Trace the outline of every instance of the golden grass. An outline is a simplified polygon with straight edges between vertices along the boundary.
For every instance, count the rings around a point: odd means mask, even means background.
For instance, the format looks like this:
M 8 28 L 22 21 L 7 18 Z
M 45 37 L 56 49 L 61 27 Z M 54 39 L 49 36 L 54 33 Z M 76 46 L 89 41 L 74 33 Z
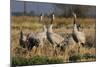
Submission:
M 25 49 L 21 47 L 20 48 L 19 41 L 19 35 L 20 29 L 24 29 L 22 30 L 26 33 L 31 31 L 32 32 L 38 32 L 42 31 L 41 27 L 42 28 L 44 23 L 40 23 L 39 20 L 39 18 L 37 17 L 24 16 L 26 17 L 22 16 L 12 16 L 11 21 L 11 26 L 12 30 L 11 31 L 11 50 L 12 56 L 20 56 L 28 58 L 30 57 L 29 55 L 29 51 L 28 53 L 27 49 Z M 68 26 L 72 26 L 72 24 L 73 20 L 70 18 L 58 18 L 58 16 L 54 22 L 54 32 L 59 33 L 64 32 L 66 35 L 66 33 L 70 33 L 72 32 L 72 28 L 70 27 L 71 28 L 67 29 Z M 94 27 L 96 23 L 96 20 L 95 19 L 87 18 L 81 19 L 83 18 L 78 18 L 78 20 L 84 27 L 84 29 L 83 29 L 85 33 L 87 38 L 88 38 L 88 36 L 91 38 L 87 40 L 90 40 L 92 37 L 92 40 L 96 41 L 95 40 L 95 29 Z M 46 56 L 50 58 L 55 57 L 52 54 L 53 53 L 53 49 L 47 41 L 44 45 L 44 51 L 42 55 L 41 52 L 39 51 L 41 51 L 39 47 L 38 50 L 36 54 L 34 54 L 35 48 L 33 48 L 30 54 L 33 56 L 38 55 L 42 56 Z M 69 57 L 77 54 L 77 45 L 72 45 L 65 51 L 64 55 L 60 54 L 56 56 L 56 58 L 61 58 L 65 61 L 63 62 L 69 62 Z M 89 53 L 88 54 L 96 55 L 96 48 L 94 47 L 89 48 L 85 47 L 81 47 L 80 49 L 80 53 L 81 55 Z M 95 58 L 85 59 L 87 58 L 83 59 L 85 58 L 78 60 L 80 61 L 95 61 Z M 44 19 L 49 21 L 45 24 L 49 24 L 50 22 L 49 20 L 51 19 Z M 86 28 L 89 26 L 91 28 Z M 24 19 L 25 18 L 27 19 Z M 62 25 L 64 26 L 61 26 Z

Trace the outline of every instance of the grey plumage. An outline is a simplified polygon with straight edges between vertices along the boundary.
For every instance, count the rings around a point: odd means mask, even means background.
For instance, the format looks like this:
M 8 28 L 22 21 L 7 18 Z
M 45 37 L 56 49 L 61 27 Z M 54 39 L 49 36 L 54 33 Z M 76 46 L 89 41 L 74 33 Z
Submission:
M 61 51 L 65 51 L 66 50 L 68 46 L 73 45 L 77 44 L 76 43 L 73 38 L 72 33 L 71 33 L 64 34 L 67 36 L 64 36 L 64 40 L 62 41 L 60 45 Z
M 27 47 L 30 52 L 35 45 L 36 49 L 39 45 L 40 43 L 40 40 L 39 39 L 35 37 L 34 33 L 29 33 L 27 36 Z
M 47 39 L 46 33 L 47 31 L 45 24 L 43 27 L 43 31 L 36 34 L 36 37 L 40 40 L 40 44 L 39 45 L 41 49 L 41 54 L 43 52 L 43 48 Z
M 50 42 L 50 43 L 54 44 L 57 43 L 55 44 L 59 44 L 65 39 L 63 37 L 58 34 L 53 32 L 52 27 L 54 25 L 51 24 L 49 28 L 47 30 L 47 37 Z
M 61 42 L 65 39 L 63 37 L 53 32 L 52 27 L 54 25 L 51 24 L 49 28 L 48 26 L 47 33 L 47 38 L 48 40 L 52 45 L 54 49 L 54 51 L 56 51 L 56 47 L 59 46 L 60 46 Z
M 73 33 L 72 34 L 74 41 L 80 45 L 81 43 L 82 45 L 85 44 L 85 38 L 86 40 L 85 36 L 84 32 L 83 32 L 79 30 L 78 31 L 78 27 L 76 23 L 76 15 L 77 14 L 73 13 L 74 18 L 73 31 L 72 30 Z
M 31 51 L 32 47 L 36 46 L 37 47 L 41 46 L 39 47 L 43 48 L 44 42 L 45 39 L 46 41 L 46 31 L 47 31 L 45 26 L 44 24 L 43 31 L 43 32 L 34 33 L 30 33 L 28 36 L 28 39 L 29 47 L 28 47 Z
M 42 48 L 44 44 L 44 40 L 46 40 L 46 32 L 47 30 L 44 24 L 43 28 L 43 31 L 42 32 L 34 33 L 35 32 L 26 33 L 26 34 L 25 36 L 22 30 L 21 29 L 20 34 L 19 43 L 21 47 L 29 49 L 27 50 L 30 51 L 31 51 L 33 47 L 36 47 L 35 53 L 37 49 L 39 46 Z

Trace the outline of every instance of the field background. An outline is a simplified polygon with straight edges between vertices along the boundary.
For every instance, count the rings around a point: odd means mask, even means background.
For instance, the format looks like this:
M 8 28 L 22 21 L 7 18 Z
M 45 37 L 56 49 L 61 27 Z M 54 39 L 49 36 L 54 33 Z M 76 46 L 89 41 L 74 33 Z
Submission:
M 34 53 L 35 47 L 32 49 L 31 54 L 31 58 L 29 55 L 27 49 L 20 47 L 19 42 L 19 37 L 20 29 L 21 29 L 25 32 L 23 33 L 34 32 L 41 32 L 44 24 L 48 25 L 49 23 L 50 25 L 50 20 L 49 18 L 45 18 L 43 22 L 39 22 L 39 17 L 31 16 L 12 16 L 11 19 L 11 46 L 12 64 L 15 65 L 24 65 L 41 64 L 51 64 L 58 63 L 73 62 L 90 61 L 95 61 L 96 59 L 96 37 L 95 33 L 96 27 L 95 29 L 96 21 L 94 18 L 79 18 L 77 19 L 78 23 L 82 24 L 81 25 L 82 31 L 83 29 L 86 35 L 87 43 L 85 46 L 86 47 L 81 47 L 80 52 L 81 53 L 77 53 L 77 45 L 75 46 L 72 45 L 67 49 L 66 50 L 64 54 L 65 55 L 60 54 L 57 56 L 56 57 L 52 55 L 53 50 L 52 49 L 52 48 L 48 42 L 47 41 L 44 45 L 44 52 L 41 54 L 39 47 L 38 50 L 35 55 Z M 56 17 L 56 20 L 55 18 L 53 25 L 54 23 L 53 31 L 59 34 L 61 33 L 68 34 L 66 33 L 71 33 L 72 31 L 72 26 L 73 20 L 72 18 Z

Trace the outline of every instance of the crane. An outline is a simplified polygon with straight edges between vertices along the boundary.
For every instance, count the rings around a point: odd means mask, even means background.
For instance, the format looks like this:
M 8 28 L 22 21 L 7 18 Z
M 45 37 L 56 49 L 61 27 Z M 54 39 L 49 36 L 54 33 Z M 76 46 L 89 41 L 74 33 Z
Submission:
M 30 43 L 28 48 L 31 49 L 32 49 L 33 46 L 36 46 L 36 48 L 39 47 L 41 48 L 41 54 L 43 49 L 44 43 L 44 42 L 46 39 L 46 30 L 47 32 L 45 25 L 43 27 L 43 31 L 41 32 L 36 33 L 30 32 L 32 33 L 28 34 L 28 42 Z
M 79 27 L 76 23 L 76 17 L 77 17 L 75 13 L 73 13 L 74 20 L 73 27 L 72 35 L 75 42 L 78 43 L 79 46 L 78 51 L 79 52 L 80 47 L 81 43 L 83 46 L 85 44 L 86 36 L 85 38 L 85 33 L 79 30 Z
M 51 24 L 47 29 L 47 38 L 50 43 L 51 43 L 54 50 L 54 53 L 57 55 L 56 47 L 61 45 L 59 44 L 65 39 L 63 37 L 54 32 L 53 32 L 52 28 L 53 24 Z

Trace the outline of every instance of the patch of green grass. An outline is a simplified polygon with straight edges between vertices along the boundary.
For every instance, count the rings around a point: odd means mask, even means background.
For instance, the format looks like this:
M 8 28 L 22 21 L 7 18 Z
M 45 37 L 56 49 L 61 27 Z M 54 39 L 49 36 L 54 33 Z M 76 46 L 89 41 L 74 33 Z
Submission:
M 87 59 L 93 58 L 91 59 L 96 58 L 96 56 L 88 53 L 85 54 L 81 57 Z
M 55 58 L 57 59 L 53 58 L 49 60 L 48 63 L 49 64 L 54 64 L 63 63 L 63 59 Z
M 87 53 L 82 55 L 81 54 L 77 54 L 69 57 L 69 62 L 78 62 L 82 60 L 80 59 L 95 59 L 96 57 L 97 56 Z
M 48 64 L 47 60 L 48 62 L 49 60 L 49 58 L 45 56 L 35 56 L 29 59 L 29 61 L 30 64 Z
M 58 58 L 49 58 L 45 56 L 33 56 L 32 58 L 26 59 L 28 58 L 18 57 L 13 57 L 12 60 L 12 66 L 20 66 L 27 65 L 31 65 L 44 64 L 52 64 L 63 63 L 63 60 Z
M 75 55 L 73 55 L 69 57 L 69 62 L 76 62 L 80 60 L 81 59 L 81 55 L 77 54 Z
M 29 60 L 25 58 L 21 57 L 13 57 L 12 60 L 12 66 L 17 66 L 28 65 L 28 62 Z

